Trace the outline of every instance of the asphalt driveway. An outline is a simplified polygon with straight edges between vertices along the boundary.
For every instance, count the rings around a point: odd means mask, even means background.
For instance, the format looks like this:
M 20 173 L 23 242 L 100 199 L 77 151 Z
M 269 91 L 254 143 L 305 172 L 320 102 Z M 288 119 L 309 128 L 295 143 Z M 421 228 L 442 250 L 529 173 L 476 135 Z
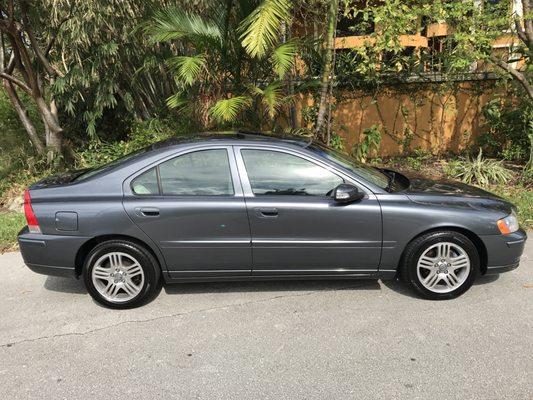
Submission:
M 398 282 L 347 281 L 196 284 L 169 286 L 150 304 L 137 310 L 113 311 L 99 307 L 88 296 L 81 282 L 37 275 L 25 268 L 18 253 L 0 255 L 0 399 L 148 399 L 152 398 L 247 399 L 279 398 L 290 399 L 431 399 L 533 399 L 533 240 L 530 240 L 520 268 L 497 277 L 482 277 L 467 294 L 453 301 L 431 302 L 415 298 Z

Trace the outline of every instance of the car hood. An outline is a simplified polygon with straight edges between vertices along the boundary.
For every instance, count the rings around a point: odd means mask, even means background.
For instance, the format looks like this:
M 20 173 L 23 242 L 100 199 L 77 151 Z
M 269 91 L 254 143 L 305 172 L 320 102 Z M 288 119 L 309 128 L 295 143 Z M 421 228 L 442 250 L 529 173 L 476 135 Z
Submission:
M 410 180 L 410 184 L 406 191 L 408 193 L 447 195 L 483 198 L 501 199 L 500 197 L 480 188 L 460 182 L 449 180 L 433 180 L 421 177 L 408 177 Z
M 489 209 L 507 214 L 511 212 L 514 207 L 512 204 L 499 196 L 477 187 L 460 182 L 449 180 L 434 180 L 423 177 L 406 174 L 409 179 L 409 185 L 403 192 L 413 201 L 421 203 L 428 203 L 444 205 L 453 205 L 475 209 Z

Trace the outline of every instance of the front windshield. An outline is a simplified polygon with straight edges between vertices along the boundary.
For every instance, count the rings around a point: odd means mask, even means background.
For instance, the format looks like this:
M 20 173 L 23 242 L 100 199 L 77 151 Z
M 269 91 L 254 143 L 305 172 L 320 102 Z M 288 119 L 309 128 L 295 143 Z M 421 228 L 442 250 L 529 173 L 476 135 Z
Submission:
M 318 144 L 311 144 L 308 149 L 325 158 L 351 171 L 366 180 L 383 189 L 388 188 L 389 176 L 375 168 L 368 166 L 353 159 L 339 152 Z

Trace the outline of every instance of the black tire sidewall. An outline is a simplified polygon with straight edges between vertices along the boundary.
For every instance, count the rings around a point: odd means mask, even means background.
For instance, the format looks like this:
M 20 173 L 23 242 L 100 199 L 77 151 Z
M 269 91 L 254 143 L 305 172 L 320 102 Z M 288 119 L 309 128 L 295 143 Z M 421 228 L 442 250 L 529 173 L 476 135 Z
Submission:
M 417 292 L 425 298 L 435 300 L 440 300 L 451 299 L 459 296 L 468 290 L 472 285 L 480 269 L 480 260 L 477 248 L 466 236 L 457 232 L 452 232 L 445 231 L 429 233 L 423 236 L 411 243 L 405 258 L 403 272 L 408 284 Z M 470 259 L 471 268 L 467 278 L 460 287 L 448 293 L 436 293 L 431 291 L 423 286 L 418 277 L 417 270 L 417 264 L 420 257 L 429 247 L 440 242 L 450 242 L 458 245 L 465 250 Z
M 150 298 L 150 294 L 156 290 L 159 280 L 158 268 L 152 256 L 145 250 L 141 247 L 133 243 L 125 241 L 111 241 L 104 242 L 96 246 L 87 256 L 84 264 L 82 273 L 85 285 L 89 293 L 94 300 L 100 304 L 110 308 L 121 309 L 133 308 L 141 305 Z M 144 284 L 139 294 L 132 299 L 126 302 L 118 303 L 111 302 L 105 299 L 98 291 L 93 284 L 91 274 L 95 263 L 100 257 L 111 252 L 122 252 L 130 255 L 138 261 L 144 273 Z

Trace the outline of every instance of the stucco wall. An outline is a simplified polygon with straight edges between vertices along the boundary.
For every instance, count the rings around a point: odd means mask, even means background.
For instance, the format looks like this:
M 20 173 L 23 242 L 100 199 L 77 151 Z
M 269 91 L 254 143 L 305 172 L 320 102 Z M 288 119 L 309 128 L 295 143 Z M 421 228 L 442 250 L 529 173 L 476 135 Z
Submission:
M 385 156 L 405 154 L 419 147 L 436 154 L 448 151 L 458 153 L 474 141 L 477 136 L 482 133 L 483 125 L 482 107 L 490 100 L 493 92 L 491 83 L 481 81 L 451 86 L 437 85 L 406 84 L 396 88 L 386 88 L 379 90 L 377 95 L 370 95 L 360 91 L 345 90 L 334 99 L 333 116 L 333 130 L 343 138 L 346 150 L 349 150 L 362 139 L 364 130 L 374 125 L 380 125 L 382 132 L 380 155 Z M 298 105 L 299 109 L 313 104 L 312 97 L 302 97 Z

